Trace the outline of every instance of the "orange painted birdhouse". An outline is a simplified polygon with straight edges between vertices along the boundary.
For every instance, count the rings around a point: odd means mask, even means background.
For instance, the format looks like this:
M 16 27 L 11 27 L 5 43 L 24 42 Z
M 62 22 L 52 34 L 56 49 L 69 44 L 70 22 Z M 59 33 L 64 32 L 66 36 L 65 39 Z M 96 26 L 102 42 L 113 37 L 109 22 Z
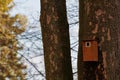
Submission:
M 83 56 L 83 61 L 98 61 L 98 44 L 96 40 L 83 40 L 82 44 Z

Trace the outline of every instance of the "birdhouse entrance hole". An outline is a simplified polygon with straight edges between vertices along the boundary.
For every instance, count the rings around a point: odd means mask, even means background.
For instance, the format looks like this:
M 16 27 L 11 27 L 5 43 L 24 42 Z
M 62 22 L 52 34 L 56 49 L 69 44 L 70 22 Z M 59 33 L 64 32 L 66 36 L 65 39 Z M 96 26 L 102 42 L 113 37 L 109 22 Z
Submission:
M 91 42 L 86 42 L 86 47 L 90 47 L 91 46 Z

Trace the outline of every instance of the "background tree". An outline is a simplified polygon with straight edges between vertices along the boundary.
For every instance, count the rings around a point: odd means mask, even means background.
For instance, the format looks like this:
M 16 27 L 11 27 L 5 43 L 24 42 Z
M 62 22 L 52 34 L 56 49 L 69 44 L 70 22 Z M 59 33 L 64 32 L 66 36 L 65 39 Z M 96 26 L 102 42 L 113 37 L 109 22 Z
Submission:
M 120 54 L 119 53 L 120 47 L 119 43 L 120 43 L 120 25 L 119 27 L 120 21 L 120 16 L 119 18 L 120 10 L 120 1 L 118 0 L 101 0 L 103 1 L 95 0 L 80 0 L 80 20 L 79 45 L 79 50 L 78 59 L 79 57 L 78 64 L 78 80 L 88 80 L 89 77 L 89 80 L 93 80 L 93 76 L 94 75 L 90 74 L 89 70 L 90 69 L 91 65 L 86 65 L 85 62 L 82 61 L 82 43 L 81 45 L 82 40 L 87 39 L 93 39 L 98 38 L 100 42 L 99 43 L 100 50 L 102 51 L 102 56 L 100 57 L 99 55 L 99 60 L 97 68 L 94 68 L 92 71 L 96 76 L 97 79 L 95 80 L 118 80 L 120 79 L 120 75 L 118 74 L 120 71 L 120 57 L 119 59 Z M 89 69 L 86 67 L 87 66 L 89 66 Z
M 13 0 L 0 0 L 0 79 L 3 80 L 9 79 L 12 80 L 18 80 L 16 79 L 24 80 L 25 78 L 25 72 L 22 71 L 27 67 L 22 63 L 20 61 L 21 58 L 17 56 L 18 50 L 22 49 L 22 46 L 18 45 L 18 41 L 17 36 L 21 34 L 25 29 L 26 23 L 27 20 L 26 20 L 25 16 L 19 15 L 14 16 L 16 17 L 10 17 L 9 12 L 10 10 L 13 6 Z
M 22 62 L 26 64 L 27 66 L 26 73 L 27 71 L 26 80 L 45 80 L 44 61 L 44 56 L 43 52 L 42 41 L 40 25 L 39 21 L 40 11 L 39 7 L 38 7 L 40 3 L 38 2 L 41 0 L 35 0 L 37 1 L 31 0 L 14 0 L 14 3 L 15 5 L 10 12 L 12 16 L 18 13 L 21 14 L 21 13 L 27 16 L 28 20 L 27 24 L 27 28 L 26 28 L 25 32 L 24 32 L 17 37 L 20 43 L 20 45 L 23 45 L 24 43 L 23 50 L 19 51 L 18 55 L 22 57 Z M 73 72 L 74 80 L 77 80 L 77 70 L 76 66 L 77 58 L 78 38 L 78 6 L 78 0 L 67 0 L 66 3 L 68 20 L 69 24 L 70 37 L 71 49 L 71 56 Z M 35 4 L 32 4 L 33 3 Z
M 64 0 L 58 0 L 60 1 L 54 0 L 41 0 L 41 20 L 40 18 L 41 23 L 42 33 L 43 41 L 45 61 L 46 78 L 48 80 L 73 80 L 72 71 L 71 63 L 70 48 L 69 31 L 67 20 L 66 11 L 66 1 Z

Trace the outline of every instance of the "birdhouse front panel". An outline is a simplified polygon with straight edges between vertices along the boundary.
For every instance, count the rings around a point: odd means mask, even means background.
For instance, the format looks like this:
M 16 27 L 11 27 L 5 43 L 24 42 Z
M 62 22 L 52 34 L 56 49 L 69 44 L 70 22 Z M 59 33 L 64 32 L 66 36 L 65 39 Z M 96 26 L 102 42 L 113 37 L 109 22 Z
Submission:
M 87 41 L 83 41 L 82 45 L 83 51 L 83 61 L 98 61 L 98 45 L 97 41 L 93 40 L 85 40 Z

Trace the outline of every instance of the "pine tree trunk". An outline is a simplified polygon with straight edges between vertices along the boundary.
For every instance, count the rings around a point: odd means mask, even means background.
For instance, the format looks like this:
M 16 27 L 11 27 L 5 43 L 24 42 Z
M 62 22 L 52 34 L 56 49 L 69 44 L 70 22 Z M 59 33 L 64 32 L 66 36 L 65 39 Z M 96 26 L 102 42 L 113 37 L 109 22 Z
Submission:
M 80 23 L 79 38 L 79 42 L 78 67 L 78 80 L 120 80 L 120 56 L 119 58 L 120 54 L 120 1 L 118 0 L 80 0 Z M 83 60 L 82 44 L 82 40 L 89 39 L 96 39 L 94 38 L 98 38 L 100 42 L 99 41 L 99 45 L 101 52 L 102 56 L 99 56 L 99 60 L 97 64 L 97 67 L 94 67 L 92 62 L 87 64 Z
M 70 43 L 69 34 L 69 30 L 66 13 L 66 1 L 64 0 L 41 0 L 41 19 L 40 17 L 42 32 L 43 41 L 44 53 L 45 65 L 46 75 L 46 79 L 49 80 L 73 80 L 72 71 L 70 51 Z

